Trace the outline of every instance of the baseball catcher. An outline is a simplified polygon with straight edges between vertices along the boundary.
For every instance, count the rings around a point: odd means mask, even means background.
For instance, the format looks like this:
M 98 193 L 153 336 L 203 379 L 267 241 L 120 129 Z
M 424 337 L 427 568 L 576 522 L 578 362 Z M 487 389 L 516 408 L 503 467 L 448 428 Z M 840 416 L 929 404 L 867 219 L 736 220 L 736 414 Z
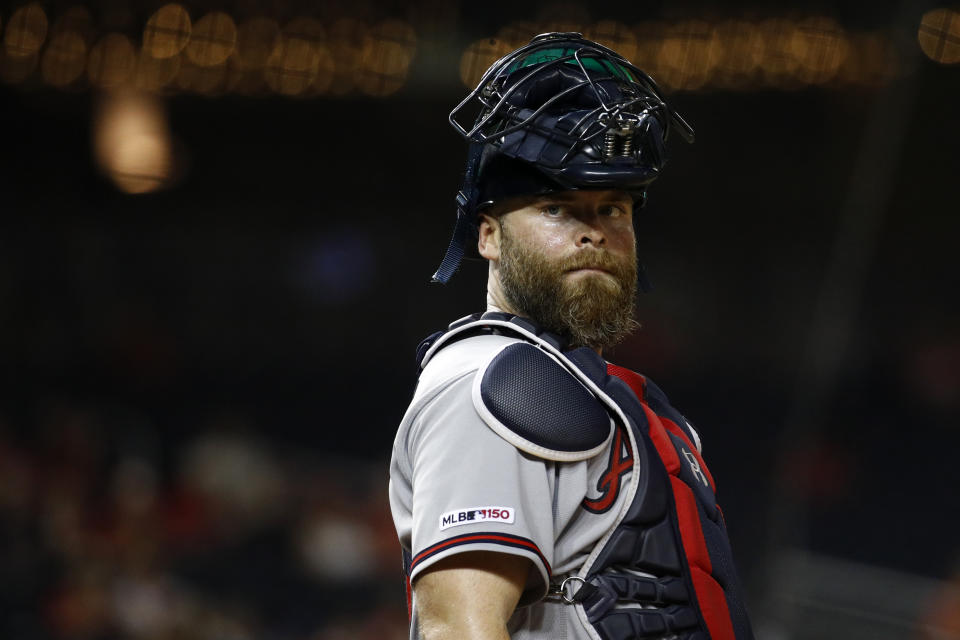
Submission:
M 433 280 L 445 283 L 453 276 L 465 252 L 474 248 L 489 262 L 486 311 L 457 320 L 419 345 L 419 383 L 395 439 L 390 472 L 390 503 L 404 557 L 412 638 L 748 640 L 754 636 L 741 596 L 725 526 L 697 432 L 650 379 L 603 359 L 603 352 L 633 331 L 636 290 L 647 286 L 637 259 L 634 221 L 665 161 L 665 144 L 672 133 L 692 143 L 693 129 L 666 104 L 654 80 L 616 53 L 575 33 L 548 33 L 492 64 L 478 85 L 450 114 L 450 123 L 470 144 L 452 241 Z

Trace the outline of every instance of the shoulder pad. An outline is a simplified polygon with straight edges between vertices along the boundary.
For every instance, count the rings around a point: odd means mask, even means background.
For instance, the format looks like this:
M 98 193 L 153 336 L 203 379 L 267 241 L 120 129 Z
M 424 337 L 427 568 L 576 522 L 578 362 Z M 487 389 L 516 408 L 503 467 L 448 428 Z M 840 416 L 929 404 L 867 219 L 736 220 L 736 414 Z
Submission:
M 447 330 L 434 333 L 421 343 L 417 351 L 418 366 L 423 369 L 438 351 L 458 341 L 477 335 L 491 334 L 500 335 L 511 335 L 534 343 L 545 344 L 559 352 L 563 350 L 565 344 L 559 337 L 544 331 L 527 319 L 503 312 L 490 311 L 482 314 L 473 314 L 460 319 L 450 324 Z
M 613 436 L 615 425 L 602 403 L 573 373 L 545 351 L 529 343 L 513 343 L 500 350 L 476 376 L 473 389 L 473 401 L 478 412 L 492 430 L 522 451 L 552 461 L 576 461 L 588 459 L 601 452 Z
M 687 419 L 676 409 L 671 405 L 665 393 L 655 384 L 649 378 L 645 378 L 645 399 L 648 405 L 656 414 L 670 419 L 688 435 L 698 451 L 702 453 L 702 444 L 699 435 Z

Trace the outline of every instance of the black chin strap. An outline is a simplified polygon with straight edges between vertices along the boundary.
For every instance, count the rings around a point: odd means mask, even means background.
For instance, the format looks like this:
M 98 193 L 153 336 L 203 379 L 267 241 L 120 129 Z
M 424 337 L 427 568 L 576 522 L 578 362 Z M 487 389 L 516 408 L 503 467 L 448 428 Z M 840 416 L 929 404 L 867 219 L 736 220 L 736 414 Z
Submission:
M 473 213 L 476 209 L 477 202 L 477 176 L 484 145 L 471 142 L 463 185 L 456 197 L 457 209 L 457 215 L 454 229 L 450 242 L 440 265 L 431 278 L 431 282 L 446 284 L 457 271 L 464 255 L 468 241 L 473 237 L 475 224 Z
M 431 282 L 446 284 L 458 269 L 466 249 L 466 244 L 472 235 L 473 220 L 466 212 L 466 204 L 467 200 L 462 191 L 457 196 L 458 209 L 455 227 L 450 242 L 440 265 L 431 278 Z

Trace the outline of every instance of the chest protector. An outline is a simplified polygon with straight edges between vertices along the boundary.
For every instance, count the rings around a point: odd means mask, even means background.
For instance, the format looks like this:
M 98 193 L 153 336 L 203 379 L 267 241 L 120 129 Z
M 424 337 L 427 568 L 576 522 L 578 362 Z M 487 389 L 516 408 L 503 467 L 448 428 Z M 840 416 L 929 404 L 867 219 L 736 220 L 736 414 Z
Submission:
M 504 313 L 490 312 L 465 318 L 427 339 L 418 350 L 418 360 L 424 365 L 439 348 L 471 336 L 494 333 L 518 337 L 535 346 L 585 386 L 612 417 L 618 441 L 626 443 L 633 461 L 626 503 L 612 528 L 601 538 L 575 576 L 569 576 L 553 595 L 576 607 L 578 615 L 604 640 L 625 640 L 637 638 L 675 638 L 679 640 L 753 640 L 753 633 L 741 596 L 722 513 L 716 502 L 714 481 L 700 454 L 698 437 L 681 414 L 671 407 L 662 391 L 641 375 L 607 362 L 587 347 L 563 352 L 561 340 L 543 332 L 527 320 Z M 531 438 L 521 433 L 513 436 L 520 448 Z

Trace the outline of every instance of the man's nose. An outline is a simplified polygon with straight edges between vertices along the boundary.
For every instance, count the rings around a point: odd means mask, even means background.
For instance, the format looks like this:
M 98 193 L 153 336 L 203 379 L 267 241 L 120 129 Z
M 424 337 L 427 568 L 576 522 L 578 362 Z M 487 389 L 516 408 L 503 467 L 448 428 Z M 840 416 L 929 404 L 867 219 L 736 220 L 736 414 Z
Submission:
M 601 220 L 599 216 L 595 215 L 579 217 L 580 227 L 577 234 L 579 239 L 577 242 L 577 246 L 590 245 L 601 246 L 605 244 L 606 240 L 606 235 L 601 225 Z

